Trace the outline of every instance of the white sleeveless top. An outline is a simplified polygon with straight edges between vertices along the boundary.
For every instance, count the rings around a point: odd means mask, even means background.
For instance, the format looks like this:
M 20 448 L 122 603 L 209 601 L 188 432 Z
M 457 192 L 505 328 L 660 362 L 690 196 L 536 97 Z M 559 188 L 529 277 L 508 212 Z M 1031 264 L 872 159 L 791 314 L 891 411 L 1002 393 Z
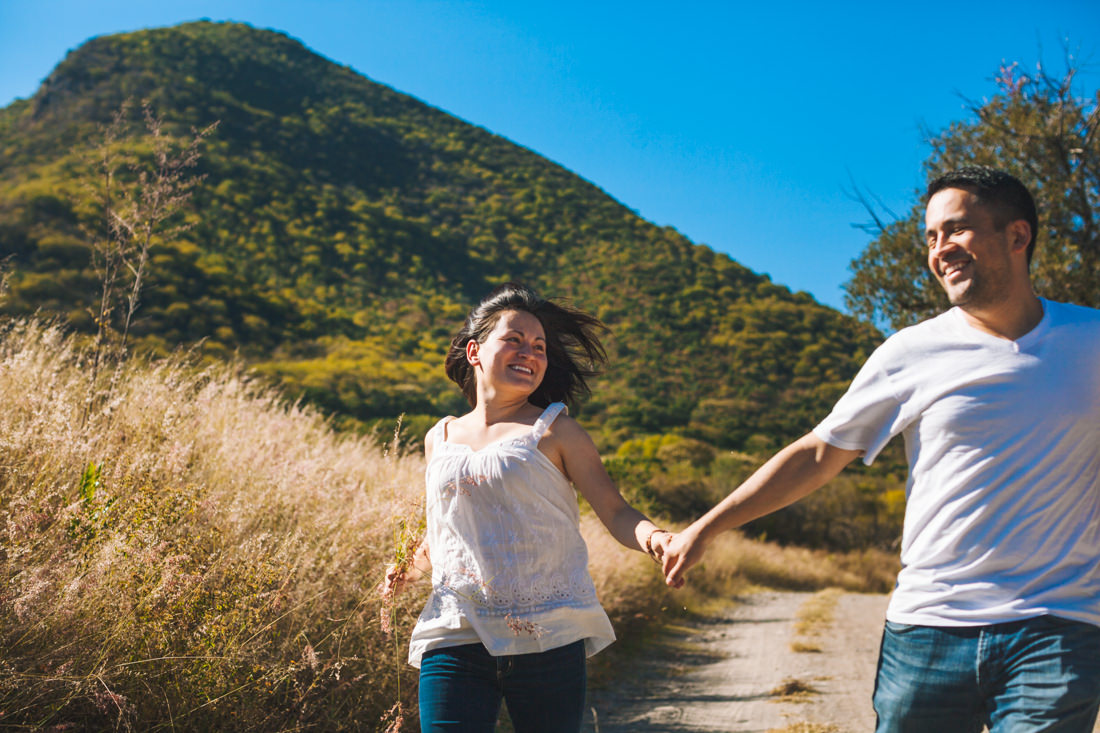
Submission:
M 552 461 L 537 448 L 540 439 L 565 405 L 557 402 L 549 406 L 526 435 L 492 443 L 479 450 L 446 441 L 446 424 L 454 418 L 445 418 L 434 426 L 434 453 L 426 469 L 426 535 L 432 562 L 432 591 L 412 633 L 408 662 L 418 668 L 423 653 L 429 649 L 481 642 L 493 656 L 545 651 L 583 639 L 589 657 L 616 639 L 609 620 L 599 603 L 588 569 L 587 549 L 579 531 L 579 513 L 575 489 Z

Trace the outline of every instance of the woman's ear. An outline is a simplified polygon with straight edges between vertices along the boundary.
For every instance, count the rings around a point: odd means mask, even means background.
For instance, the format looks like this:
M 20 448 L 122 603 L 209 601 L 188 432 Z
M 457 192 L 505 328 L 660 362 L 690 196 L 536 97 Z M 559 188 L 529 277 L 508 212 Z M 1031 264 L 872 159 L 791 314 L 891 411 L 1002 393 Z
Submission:
M 479 349 L 480 345 L 476 339 L 471 339 L 467 342 L 466 349 L 466 356 L 467 360 L 471 365 L 475 366 L 480 363 L 479 356 Z

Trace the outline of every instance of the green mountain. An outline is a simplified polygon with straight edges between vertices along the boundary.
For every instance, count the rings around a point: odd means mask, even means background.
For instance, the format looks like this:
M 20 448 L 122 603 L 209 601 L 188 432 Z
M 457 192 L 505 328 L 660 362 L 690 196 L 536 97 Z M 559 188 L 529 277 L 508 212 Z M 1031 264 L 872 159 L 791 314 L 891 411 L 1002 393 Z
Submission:
M 592 184 L 533 152 L 336 64 L 282 34 L 233 23 L 198 23 L 97 38 L 69 53 L 32 97 L 0 110 L 0 258 L 10 256 L 10 290 L 0 307 L 11 315 L 42 311 L 62 314 L 78 331 L 95 329 L 88 313 L 99 288 L 90 243 L 97 218 L 90 194 L 101 130 L 125 99 L 148 100 L 170 134 L 185 138 L 191 128 L 221 122 L 204 144 L 198 172 L 204 176 L 185 215 L 190 228 L 156 243 L 133 335 L 140 348 L 156 352 L 194 343 L 211 358 L 239 356 L 335 414 L 367 422 L 402 414 L 436 416 L 462 409 L 461 396 L 442 376 L 441 355 L 469 306 L 498 282 L 515 278 L 595 312 L 609 325 L 610 367 L 581 414 L 605 447 L 644 433 L 678 433 L 729 448 L 772 446 L 807 429 L 824 414 L 878 338 L 873 329 L 781 286 L 667 227 L 654 226 Z M 148 158 L 148 140 L 134 133 L 120 147 Z

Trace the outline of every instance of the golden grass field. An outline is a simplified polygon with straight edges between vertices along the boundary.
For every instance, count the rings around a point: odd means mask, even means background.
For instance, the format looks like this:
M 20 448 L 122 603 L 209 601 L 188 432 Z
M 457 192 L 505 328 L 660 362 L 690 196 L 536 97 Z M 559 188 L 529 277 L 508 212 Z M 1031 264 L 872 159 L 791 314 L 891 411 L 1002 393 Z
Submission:
M 0 567 L 0 724 L 19 730 L 395 730 L 398 701 L 406 730 L 415 730 L 415 672 L 404 663 L 408 634 L 426 590 L 414 587 L 386 610 L 376 588 L 396 550 L 400 522 L 416 526 L 424 460 L 386 449 L 386 440 L 339 433 L 315 410 L 288 402 L 236 366 L 191 366 L 184 357 L 153 363 L 130 359 L 92 383 L 88 352 L 60 328 L 30 320 L 0 323 Z M 873 551 L 840 555 L 760 543 L 731 532 L 716 543 L 683 592 L 668 591 L 650 559 L 617 545 L 589 512 L 582 522 L 600 595 L 626 645 L 593 661 L 595 677 L 613 675 L 620 657 L 643 645 L 648 632 L 676 614 L 710 611 L 753 586 L 887 590 L 896 568 L 893 556 Z M 391 635 L 381 629 L 384 611 L 395 624 Z

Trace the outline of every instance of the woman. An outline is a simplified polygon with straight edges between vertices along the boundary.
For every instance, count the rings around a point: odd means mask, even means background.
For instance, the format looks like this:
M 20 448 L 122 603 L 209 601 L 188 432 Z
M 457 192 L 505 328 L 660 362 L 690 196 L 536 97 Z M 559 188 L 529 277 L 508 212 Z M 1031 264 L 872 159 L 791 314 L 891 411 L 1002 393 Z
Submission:
M 503 697 L 517 733 L 580 731 L 586 682 L 585 659 L 614 641 L 614 634 L 587 570 L 587 550 L 580 533 L 575 486 L 619 543 L 660 559 L 670 536 L 626 503 L 606 472 L 591 438 L 565 411 L 565 403 L 586 392 L 592 365 L 606 360 L 595 331 L 603 325 L 593 316 L 545 299 L 522 285 L 508 284 L 496 289 L 471 312 L 451 345 L 445 365 L 447 375 L 459 385 L 473 409 L 464 416 L 443 418 L 426 436 L 427 535 L 416 562 L 422 572 L 430 562 L 433 589 L 412 634 L 409 663 L 420 668 L 419 706 L 423 731 L 493 731 Z M 392 570 L 387 577 L 388 587 L 395 592 L 405 581 Z

